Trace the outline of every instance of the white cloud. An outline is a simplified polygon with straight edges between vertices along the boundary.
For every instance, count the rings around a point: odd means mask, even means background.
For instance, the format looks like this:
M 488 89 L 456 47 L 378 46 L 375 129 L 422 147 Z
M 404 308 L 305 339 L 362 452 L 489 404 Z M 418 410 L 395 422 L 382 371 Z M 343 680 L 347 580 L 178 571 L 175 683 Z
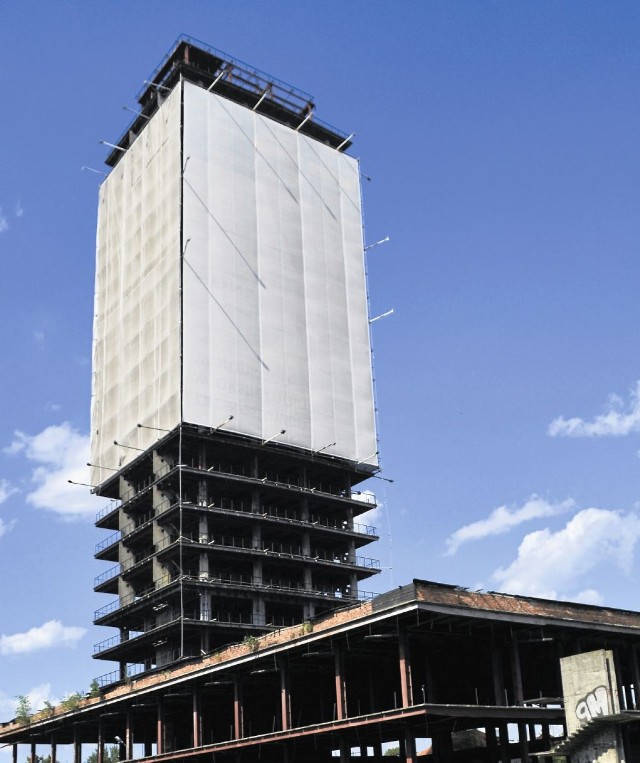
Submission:
M 586 600 L 593 602 L 600 601 L 600 595 L 596 589 L 591 588 L 572 594 L 582 583 L 597 580 L 598 568 L 602 571 L 613 564 L 627 574 L 631 571 L 635 546 L 640 538 L 640 517 L 632 513 L 628 514 L 596 508 L 588 508 L 575 514 L 563 529 L 553 533 L 547 528 L 526 535 L 519 546 L 517 558 L 507 567 L 496 570 L 492 577 L 504 592 L 548 598 L 564 598 Z
M 41 345 L 43 344 L 45 339 L 45 335 L 44 331 L 40 330 L 35 330 L 33 333 L 34 340 L 35 340 L 37 344 Z
M 3 211 L 1 207 L 0 208 L 0 233 L 2 233 L 6 231 L 9 227 L 8 221 L 6 217 L 3 213 Z
M 15 205 L 14 210 L 15 215 L 17 218 L 21 218 L 24 214 L 24 210 L 20 202 L 21 201 L 17 201 Z
M 12 455 L 22 454 L 30 461 L 37 464 L 31 473 L 31 480 L 35 487 L 26 497 L 27 502 L 37 508 L 50 510 L 68 518 L 91 516 L 95 513 L 99 499 L 89 494 L 87 490 L 69 483 L 68 480 L 81 483 L 88 483 L 89 437 L 78 432 L 68 423 L 48 427 L 41 432 L 32 436 L 19 431 L 15 431 L 15 439 L 3 452 Z
M 6 479 L 0 479 L 0 504 L 4 503 L 11 495 L 19 492 L 17 488 L 13 487 Z M 0 518 L 0 538 L 12 529 L 15 524 L 15 520 L 7 522 Z
M 44 708 L 47 701 L 53 704 L 58 704 L 60 700 L 52 695 L 50 684 L 46 683 L 35 686 L 24 695 L 28 698 L 32 711 L 36 712 Z M 15 717 L 18 702 L 17 697 L 9 697 L 5 692 L 0 692 L 0 720 L 9 719 Z
M 615 395 L 610 396 L 608 403 L 604 412 L 590 421 L 577 417 L 566 419 L 561 416 L 550 423 L 548 430 L 549 436 L 590 437 L 613 436 L 623 436 L 640 431 L 640 381 L 630 390 L 628 406 L 624 407 L 624 401 L 619 397 Z
M 18 491 L 18 489 L 10 485 L 10 483 L 5 479 L 0 479 L 0 504 L 4 503 L 10 496 Z
M 0 518 L 0 538 L 11 530 L 12 530 L 16 523 L 16 520 L 11 520 L 10 522 L 6 522 Z
M 446 541 L 446 555 L 454 555 L 461 545 L 468 542 L 480 540 L 486 537 L 503 534 L 522 523 L 535 519 L 557 515 L 575 508 L 575 501 L 567 500 L 557 503 L 551 503 L 534 495 L 520 507 L 513 507 L 501 506 L 492 511 L 488 517 L 466 525 L 458 529 L 449 536 Z
M 62 646 L 73 648 L 86 632 L 85 628 L 74 626 L 64 626 L 59 620 L 51 620 L 40 626 L 32 628 L 26 632 L 0 636 L 0 655 L 7 655 L 26 654 Z
M 372 508 L 362 514 L 358 515 L 354 520 L 354 522 L 361 524 L 377 527 L 382 518 L 382 504 L 376 504 L 376 498 L 373 492 L 369 490 L 366 490 L 361 492 L 356 492 L 352 494 L 352 498 L 361 502 L 371 504 Z

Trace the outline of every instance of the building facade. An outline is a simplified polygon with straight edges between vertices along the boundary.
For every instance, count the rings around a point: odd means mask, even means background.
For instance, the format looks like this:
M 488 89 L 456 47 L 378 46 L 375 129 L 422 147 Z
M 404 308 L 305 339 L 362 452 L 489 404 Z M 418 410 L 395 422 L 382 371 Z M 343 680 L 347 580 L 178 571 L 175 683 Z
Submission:
M 374 505 L 373 495 L 357 488 L 378 469 L 358 161 L 344 153 L 350 138 L 318 121 L 309 95 L 204 46 L 181 38 L 138 95 L 140 113 L 106 159 L 112 170 L 100 188 L 94 329 L 91 481 L 110 503 L 97 518 L 98 527 L 112 531 L 96 548 L 96 558 L 115 563 L 96 578 L 95 590 L 117 597 L 96 612 L 95 622 L 119 630 L 94 648 L 96 658 L 118 661 L 118 669 L 100 678 L 102 684 L 210 651 L 222 643 L 302 621 L 362 597 L 361 582 L 379 570 L 378 562 L 360 551 L 376 538 L 375 529 L 356 520 Z

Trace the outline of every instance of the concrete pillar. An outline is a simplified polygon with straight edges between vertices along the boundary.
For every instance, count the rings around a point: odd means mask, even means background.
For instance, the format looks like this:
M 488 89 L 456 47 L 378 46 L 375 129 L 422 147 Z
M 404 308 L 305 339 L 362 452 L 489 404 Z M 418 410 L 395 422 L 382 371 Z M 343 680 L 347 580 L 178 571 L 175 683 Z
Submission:
M 199 506 L 204 507 L 208 506 L 208 499 L 207 480 L 198 480 L 198 487 L 197 502 Z
M 488 759 L 491 761 L 498 761 L 498 750 L 495 730 L 495 726 L 485 726 L 485 732 L 486 744 L 488 755 Z
M 506 700 L 505 694 L 504 675 L 501 649 L 499 645 L 493 642 L 491 655 L 492 661 L 493 688 L 494 692 L 494 704 L 500 706 L 508 704 Z
M 133 757 L 133 730 L 132 717 L 131 710 L 127 710 L 125 720 L 125 755 L 127 760 L 131 760 Z
M 638 650 L 635 644 L 630 647 L 629 657 L 631 665 L 631 670 L 634 689 L 635 706 L 634 709 L 640 709 L 640 670 L 638 658 Z
M 349 593 L 352 598 L 357 598 L 358 594 L 358 579 L 357 574 L 353 573 L 350 579 L 350 589 Z
M 244 734 L 243 702 L 242 693 L 242 686 L 240 676 L 234 676 L 234 711 L 233 715 L 234 719 L 234 739 L 241 739 Z
M 30 747 L 30 763 L 36 763 L 36 744 L 35 742 L 31 742 Z
M 51 763 L 56 763 L 57 759 L 57 744 L 56 742 L 52 740 L 51 743 L 50 753 L 51 757 Z
M 350 747 L 348 743 L 342 739 L 340 741 L 339 753 L 340 751 L 340 758 L 339 756 L 340 763 L 347 763 L 351 760 Z
M 74 727 L 73 742 L 73 763 L 82 763 L 82 744 L 80 740 L 77 727 Z
M 18 763 L 18 744 L 14 743 L 12 746 L 12 763 Z
M 152 746 L 152 742 L 146 739 L 145 738 L 144 745 L 144 756 L 145 758 L 152 757 L 153 753 Z
M 520 756 L 520 763 L 529 763 L 530 760 L 529 755 L 529 748 L 527 734 L 527 725 L 523 723 L 518 723 L 518 732 Z
M 416 763 L 417 761 L 416 745 L 415 740 L 415 735 L 410 728 L 406 728 L 404 736 L 404 756 L 407 763 Z
M 288 663 L 283 660 L 280 664 L 280 695 L 281 717 L 281 731 L 288 731 L 291 727 L 291 702 L 290 691 L 289 668 Z
M 408 707 L 413 705 L 413 695 L 408 633 L 400 633 L 398 645 L 399 647 L 399 664 L 400 674 L 401 696 L 402 707 Z
M 433 734 L 432 741 L 433 759 L 434 763 L 449 763 L 453 757 L 453 749 L 451 735 L 449 731 L 444 731 L 439 733 Z
M 310 515 L 309 511 L 308 498 L 302 497 L 300 505 L 300 520 L 304 522 L 310 522 Z
M 163 701 L 161 696 L 158 696 L 157 703 L 157 721 L 156 734 L 157 744 L 156 749 L 158 755 L 163 754 L 165 745 L 164 734 L 164 714 Z
M 335 690 L 336 712 L 336 720 L 343 720 L 347 715 L 347 708 L 346 691 L 344 667 L 344 655 L 341 647 L 334 647 L 334 654 Z
M 252 613 L 253 619 L 253 623 L 259 625 L 264 625 L 266 620 L 265 615 L 265 608 L 264 601 L 261 595 L 253 597 L 253 608 Z M 252 580 L 254 585 L 263 585 L 263 564 L 262 559 L 254 559 L 253 563 Z M 262 541 L 261 526 L 257 521 L 252 526 L 252 548 L 258 550 L 262 550 Z M 252 508 L 253 506 L 253 498 L 252 500 Z M 254 494 L 257 495 L 257 490 Z
M 201 698 L 199 688 L 194 687 L 192 691 L 192 735 L 193 747 L 199 747 L 202 745 Z
M 500 758 L 500 763 L 510 763 L 511 757 L 510 759 L 509 742 L 508 727 L 506 723 L 501 723 L 499 726 Z
M 97 763 L 103 763 L 104 759 L 104 723 L 101 715 L 98 720 L 98 732 L 97 755 Z
M 199 517 L 199 523 L 198 537 L 199 543 L 208 543 L 209 539 L 209 524 L 208 517 L 205 513 Z
M 514 638 L 511 642 L 511 653 L 512 675 L 514 693 L 513 704 L 522 705 L 524 699 L 522 681 L 519 647 L 518 643 Z

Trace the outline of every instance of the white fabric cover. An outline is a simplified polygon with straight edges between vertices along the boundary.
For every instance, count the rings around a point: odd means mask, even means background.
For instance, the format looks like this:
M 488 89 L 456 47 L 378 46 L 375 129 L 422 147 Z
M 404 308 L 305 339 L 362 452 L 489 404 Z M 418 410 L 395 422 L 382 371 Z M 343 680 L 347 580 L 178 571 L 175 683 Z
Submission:
M 138 452 L 113 445 L 113 440 L 144 450 L 162 435 L 155 429 L 137 428 L 137 424 L 169 430 L 182 421 L 215 428 L 232 416 L 225 429 L 267 440 L 285 429 L 277 441 L 377 465 L 363 249 L 358 161 L 308 137 L 194 85 L 184 83 L 183 172 L 181 185 L 180 87 L 175 88 L 101 186 L 99 206 L 94 334 L 94 373 L 92 415 L 92 464 L 116 469 L 136 456 Z M 94 467 L 92 484 L 102 482 L 114 472 Z M 180 252 L 181 200 L 184 259 Z
M 165 429 L 175 426 L 180 418 L 180 92 L 177 87 L 153 117 L 101 186 L 99 199 L 93 352 L 93 375 L 91 463 L 103 467 L 117 468 L 139 454 L 135 451 L 113 445 L 113 440 L 144 450 L 161 436 L 161 432 L 136 427 L 138 423 Z M 114 473 L 108 469 L 93 467 L 91 481 L 97 485 Z
M 323 452 L 377 465 L 365 281 L 358 163 L 354 159 L 237 104 L 185 82 L 184 107 L 184 237 L 187 244 L 184 266 L 184 384 L 183 413 L 185 421 L 215 427 L 234 415 L 226 429 L 266 439 L 285 429 L 278 441 L 313 450 L 337 443 Z

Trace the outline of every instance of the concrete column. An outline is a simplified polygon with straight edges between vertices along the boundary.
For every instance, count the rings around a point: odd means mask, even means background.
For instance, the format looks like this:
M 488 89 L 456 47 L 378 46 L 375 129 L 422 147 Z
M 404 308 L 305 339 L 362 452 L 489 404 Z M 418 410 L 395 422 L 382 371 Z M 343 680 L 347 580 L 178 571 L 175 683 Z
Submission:
M 79 738 L 78 731 L 77 727 L 74 727 L 73 752 L 73 759 L 74 763 L 81 763 L 82 759 L 82 744 Z
M 530 760 L 529 755 L 529 748 L 527 734 L 527 725 L 523 723 L 518 723 L 518 732 L 520 756 L 520 763 L 529 763 Z
M 234 739 L 241 739 L 244 734 L 243 704 L 241 679 L 237 676 L 234 679 L 234 711 L 233 715 L 234 719 Z
M 344 656 L 341 647 L 334 647 L 335 690 L 336 700 L 336 720 L 343 720 L 347 715 L 347 709 L 346 692 L 344 668 Z
M 640 709 L 640 670 L 638 658 L 638 650 L 636 644 L 630 646 L 629 657 L 631 665 L 631 671 L 634 689 L 635 706 L 634 709 Z
M 162 698 L 160 695 L 157 700 L 157 727 L 156 731 L 157 747 L 156 747 L 158 755 L 163 754 L 165 745 L 164 740 L 164 711 Z
M 449 763 L 453 757 L 453 749 L 451 735 L 449 731 L 443 731 L 443 732 L 432 735 L 433 763 Z
M 30 747 L 30 763 L 36 763 L 36 744 L 35 742 L 31 742 Z
M 339 753 L 340 751 L 340 758 L 339 756 L 340 763 L 348 763 L 351 759 L 350 750 L 350 746 L 346 741 L 341 739 L 340 742 Z
M 12 763 L 18 763 L 18 745 L 14 743 L 12 746 Z
M 499 726 L 500 758 L 500 763 L 510 763 L 511 757 L 510 759 L 509 742 L 508 727 L 506 723 L 501 723 Z
M 202 744 L 202 735 L 201 728 L 202 730 L 201 715 L 201 698 L 199 689 L 194 686 L 192 693 L 192 723 L 193 731 L 192 735 L 193 741 L 193 747 L 200 747 Z
M 404 736 L 404 756 L 407 763 L 416 763 L 417 759 L 415 735 L 410 728 L 406 728 Z
M 208 498 L 207 481 L 203 479 L 198 481 L 198 487 L 197 502 L 199 506 L 204 507 L 208 506 Z M 203 455 L 198 457 L 203 458 Z
M 104 759 L 104 724 L 101 715 L 98 719 L 98 732 L 97 755 L 97 763 L 103 763 Z
M 495 762 L 498 758 L 498 751 L 495 730 L 495 726 L 486 726 L 485 731 L 486 745 L 488 753 L 488 759 Z
M 358 594 L 358 581 L 357 574 L 353 573 L 350 580 L 350 596 L 356 598 Z
M 308 498 L 302 497 L 300 505 L 300 520 L 307 523 L 310 519 L 308 500 Z
M 280 694 L 281 716 L 281 731 L 288 731 L 291 727 L 291 702 L 290 691 L 289 668 L 288 663 L 283 660 L 280 664 Z
M 404 633 L 399 633 L 399 664 L 400 674 L 401 696 L 402 707 L 408 707 L 413 705 L 413 695 L 411 673 L 411 669 L 408 634 Z
M 152 746 L 152 742 L 148 740 L 144 740 L 144 757 L 147 758 L 152 757 L 153 753 Z
M 521 705 L 524 699 L 522 681 L 519 647 L 518 643 L 514 638 L 511 642 L 511 654 L 512 676 L 514 691 L 514 696 L 513 700 L 514 704 Z
M 133 735 L 132 720 L 131 711 L 127 709 L 125 721 L 126 725 L 125 732 L 125 753 L 127 761 L 133 759 Z
M 499 645 L 494 642 L 492 645 L 492 654 L 491 652 L 494 696 L 494 704 L 499 706 L 506 705 L 504 678 L 502 655 Z
M 209 527 L 208 516 L 206 514 L 199 516 L 199 530 L 198 539 L 200 543 L 208 543 L 209 539 Z
M 51 757 L 51 763 L 56 763 L 57 759 L 57 744 L 56 742 L 52 740 L 51 743 L 51 749 L 50 753 Z

